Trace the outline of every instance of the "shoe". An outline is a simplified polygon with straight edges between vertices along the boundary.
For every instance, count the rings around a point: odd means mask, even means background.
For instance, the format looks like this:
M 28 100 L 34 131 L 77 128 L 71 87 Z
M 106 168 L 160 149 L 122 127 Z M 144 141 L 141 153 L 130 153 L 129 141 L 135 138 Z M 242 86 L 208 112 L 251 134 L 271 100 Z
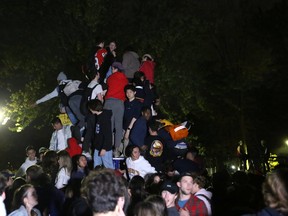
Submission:
M 82 154 L 82 155 L 86 156 L 87 160 L 92 160 L 92 157 L 90 153 L 88 152 L 83 151 Z

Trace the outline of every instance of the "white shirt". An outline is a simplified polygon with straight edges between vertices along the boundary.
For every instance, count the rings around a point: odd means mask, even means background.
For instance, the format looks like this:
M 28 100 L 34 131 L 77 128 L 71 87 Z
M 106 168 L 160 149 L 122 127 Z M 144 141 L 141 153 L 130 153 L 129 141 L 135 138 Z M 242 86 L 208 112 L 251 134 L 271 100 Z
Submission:
M 96 99 L 98 94 L 100 93 L 104 93 L 103 92 L 102 86 L 95 80 L 93 80 L 89 83 L 88 88 L 92 88 L 90 89 L 94 88 L 91 94 L 91 96 L 90 100 Z
M 0 215 L 3 216 L 1 215 L 6 216 L 7 215 L 5 205 L 4 204 L 2 194 L 0 197 Z
M 130 157 L 126 159 L 126 162 L 127 168 L 131 168 L 139 172 L 139 175 L 144 178 L 145 175 L 149 173 L 156 173 L 156 171 L 154 167 L 152 167 L 150 163 L 142 156 L 140 156 L 139 159 L 135 160 L 131 160 L 133 159 Z M 129 173 L 130 180 L 133 176 L 135 175 L 133 173 Z
M 59 189 L 63 188 L 67 185 L 69 180 L 70 180 L 70 174 L 67 169 L 68 168 L 62 167 L 59 171 L 55 180 L 55 187 Z

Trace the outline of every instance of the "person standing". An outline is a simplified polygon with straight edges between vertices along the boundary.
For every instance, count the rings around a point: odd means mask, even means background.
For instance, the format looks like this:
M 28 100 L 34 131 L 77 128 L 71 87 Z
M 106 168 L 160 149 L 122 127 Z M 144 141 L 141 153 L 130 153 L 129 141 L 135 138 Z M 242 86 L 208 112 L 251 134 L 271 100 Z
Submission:
M 114 62 L 112 65 L 112 74 L 107 80 L 108 89 L 105 98 L 104 108 L 108 110 L 112 110 L 112 118 L 111 122 L 112 126 L 112 131 L 116 130 L 115 131 L 114 138 L 114 156 L 116 157 L 120 155 L 120 153 L 118 149 L 119 148 L 121 144 L 121 140 L 123 136 L 122 129 L 123 124 L 124 108 L 124 102 L 126 98 L 124 89 L 125 87 L 128 83 L 128 81 L 126 77 L 122 72 L 124 70 L 121 63 L 119 62 Z
M 111 110 L 107 110 L 103 109 L 103 105 L 101 101 L 97 99 L 88 102 L 88 107 L 93 115 L 88 122 L 87 129 L 87 133 L 84 139 L 93 140 L 94 148 L 95 148 L 94 155 L 94 167 L 98 166 L 103 164 L 106 168 L 114 169 L 112 153 L 112 134 L 111 119 L 112 115 Z
M 49 149 L 54 151 L 58 151 L 63 150 L 67 148 L 67 140 L 72 137 L 71 128 L 71 126 L 69 125 L 63 125 L 61 121 L 58 117 L 57 117 L 52 120 L 52 125 L 55 130 L 52 134 L 50 141 L 50 144 Z
M 177 199 L 178 193 L 179 190 L 177 185 L 174 183 L 170 181 L 165 181 L 162 186 L 161 189 L 161 195 L 164 200 L 165 201 L 168 212 L 168 216 L 179 216 L 179 213 L 176 207 L 175 206 L 175 200 Z
M 180 215 L 188 215 L 207 216 L 208 214 L 207 209 L 204 202 L 192 194 L 193 178 L 191 174 L 192 173 L 181 173 L 179 181 L 178 179 L 177 185 L 179 188 L 179 197 L 177 201 L 176 202 L 176 207 L 178 210 Z

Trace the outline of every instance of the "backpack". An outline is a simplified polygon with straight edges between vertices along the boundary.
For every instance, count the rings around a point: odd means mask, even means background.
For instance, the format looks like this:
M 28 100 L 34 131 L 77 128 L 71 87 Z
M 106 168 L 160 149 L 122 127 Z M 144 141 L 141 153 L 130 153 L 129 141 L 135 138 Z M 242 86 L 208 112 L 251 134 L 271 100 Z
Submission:
M 79 86 L 82 82 L 78 80 L 72 80 L 74 81 L 70 81 L 66 83 L 63 89 L 63 91 L 66 96 L 70 96 L 73 93 L 80 89 Z
M 88 101 L 92 100 L 91 99 L 91 96 L 94 89 L 99 85 L 101 84 L 97 84 L 92 88 L 87 87 L 84 92 L 81 100 L 80 106 L 80 110 L 83 115 L 87 115 L 89 112 L 87 105 Z

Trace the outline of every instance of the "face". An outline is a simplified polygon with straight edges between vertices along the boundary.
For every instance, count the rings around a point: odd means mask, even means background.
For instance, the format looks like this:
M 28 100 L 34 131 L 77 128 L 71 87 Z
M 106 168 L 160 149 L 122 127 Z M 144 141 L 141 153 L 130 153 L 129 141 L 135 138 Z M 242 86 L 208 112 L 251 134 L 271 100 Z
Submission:
M 85 156 L 81 156 L 78 161 L 78 166 L 82 168 L 85 168 L 87 165 L 87 160 Z
M 143 114 L 143 115 L 147 121 L 151 118 L 151 111 L 150 110 L 146 110 Z
M 135 147 L 132 152 L 131 158 L 133 159 L 131 160 L 135 160 L 139 159 L 140 155 L 140 151 L 138 147 Z
M 129 100 L 133 99 L 134 97 L 135 99 L 135 95 L 137 93 L 129 89 L 127 90 L 126 91 L 126 95 Z
M 35 160 L 36 152 L 36 151 L 32 149 L 27 151 L 27 156 L 31 162 L 32 161 Z
M 185 176 L 178 182 L 177 183 L 177 184 L 179 188 L 181 193 L 185 195 L 187 195 L 191 194 L 192 190 L 193 182 L 193 178 L 189 176 Z
M 38 199 L 36 191 L 34 187 L 30 187 L 27 191 L 26 193 L 27 193 L 26 197 L 24 198 L 24 202 L 26 206 L 31 206 L 32 208 L 38 204 Z
M 55 130 L 59 130 L 62 129 L 62 124 L 60 123 L 56 123 L 52 125 Z
M 162 191 L 161 195 L 164 200 L 165 200 L 166 206 L 168 208 L 175 206 L 175 200 L 177 197 L 177 193 L 173 194 L 166 190 L 165 190 L 163 191 Z
M 109 45 L 109 48 L 111 52 L 115 50 L 116 48 L 116 43 L 115 42 L 111 42 Z

